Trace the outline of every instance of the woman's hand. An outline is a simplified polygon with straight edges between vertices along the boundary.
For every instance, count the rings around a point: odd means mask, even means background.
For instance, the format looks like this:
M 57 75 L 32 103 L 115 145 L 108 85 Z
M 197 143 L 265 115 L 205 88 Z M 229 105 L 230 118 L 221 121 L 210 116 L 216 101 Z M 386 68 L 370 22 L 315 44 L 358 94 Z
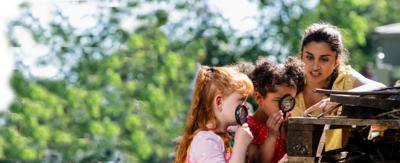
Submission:
M 280 132 L 279 133 L 280 126 L 284 119 L 283 120 L 283 115 L 282 111 L 280 111 L 273 114 L 273 115 L 268 118 L 267 123 L 268 131 L 268 135 L 269 137 L 273 137 L 275 138 L 279 136 Z
M 330 98 L 325 98 L 327 99 L 324 99 L 315 104 L 304 111 L 303 115 L 306 116 L 312 112 L 317 111 L 321 112 L 321 113 L 331 110 L 335 107 L 337 107 L 339 103 L 331 102 L 330 103 Z M 336 115 L 336 112 L 335 113 Z

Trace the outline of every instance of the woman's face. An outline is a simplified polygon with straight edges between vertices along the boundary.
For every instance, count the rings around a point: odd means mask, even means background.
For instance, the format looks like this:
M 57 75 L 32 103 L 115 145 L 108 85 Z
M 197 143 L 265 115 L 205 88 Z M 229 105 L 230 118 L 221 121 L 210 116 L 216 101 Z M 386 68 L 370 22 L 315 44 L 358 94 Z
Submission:
M 223 98 L 222 103 L 222 112 L 223 116 L 225 119 L 224 121 L 228 123 L 228 125 L 232 125 L 236 124 L 235 113 L 236 108 L 241 104 L 243 104 L 247 97 L 237 92 L 235 92 Z
M 330 45 L 325 42 L 310 42 L 303 48 L 302 55 L 301 59 L 305 64 L 306 79 L 307 83 L 312 83 L 319 84 L 321 87 L 325 85 L 328 79 L 334 70 L 338 63 L 335 51 L 331 50 Z
M 292 96 L 293 97 L 295 97 L 297 91 L 295 87 L 290 87 L 286 85 L 279 85 L 281 86 L 277 86 L 276 92 L 267 92 L 266 96 L 263 97 L 261 96 L 256 97 L 256 101 L 258 104 L 260 109 L 268 116 L 269 116 L 279 111 L 279 100 L 284 96 L 288 94 Z

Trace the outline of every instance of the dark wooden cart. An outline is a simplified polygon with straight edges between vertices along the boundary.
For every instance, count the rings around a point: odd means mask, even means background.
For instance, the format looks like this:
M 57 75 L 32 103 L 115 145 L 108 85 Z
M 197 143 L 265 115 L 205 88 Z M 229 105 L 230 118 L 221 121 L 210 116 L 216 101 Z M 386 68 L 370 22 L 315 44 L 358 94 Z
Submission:
M 364 92 L 351 92 L 341 91 L 319 90 L 315 92 L 330 94 L 331 101 L 339 103 L 342 106 L 341 111 L 341 116 L 331 116 L 325 117 L 321 116 L 317 117 L 295 117 L 289 118 L 287 132 L 288 162 L 319 162 L 324 160 L 323 157 L 327 156 L 323 151 L 323 147 L 325 136 L 323 131 L 329 129 L 338 128 L 342 128 L 350 131 L 357 130 L 361 128 L 368 128 L 372 125 L 381 125 L 385 126 L 389 129 L 394 130 L 399 134 L 400 124 L 400 91 L 399 87 L 394 87 L 376 91 Z M 400 155 L 400 147 L 394 151 L 396 155 Z M 378 147 L 383 144 L 376 145 L 371 145 L 371 148 Z M 400 144 L 399 138 L 395 140 Z M 385 160 L 382 155 L 380 160 Z M 395 137 L 400 135 L 389 135 Z
M 355 119 L 351 118 L 331 117 L 318 118 L 302 117 L 295 117 L 293 118 L 289 118 L 288 127 L 288 131 L 287 135 L 288 139 L 287 145 L 288 149 L 288 158 L 289 162 L 318 162 L 319 157 L 316 156 L 318 145 L 321 138 L 321 134 L 325 125 L 330 125 L 330 128 L 353 128 L 365 126 L 369 126 L 373 124 L 386 125 L 390 129 L 400 129 L 400 119 Z

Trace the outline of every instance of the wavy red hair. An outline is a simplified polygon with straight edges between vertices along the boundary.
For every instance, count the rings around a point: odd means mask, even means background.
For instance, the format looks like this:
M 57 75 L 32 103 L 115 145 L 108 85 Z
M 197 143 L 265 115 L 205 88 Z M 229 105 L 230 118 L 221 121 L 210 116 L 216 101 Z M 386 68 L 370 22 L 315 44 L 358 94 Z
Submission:
M 186 127 L 183 136 L 178 146 L 175 163 L 182 163 L 186 161 L 187 151 L 194 136 L 200 131 L 205 131 L 209 130 L 216 131 L 220 123 L 213 111 L 212 103 L 217 93 L 221 93 L 225 96 L 227 96 L 234 92 L 237 92 L 243 95 L 247 96 L 253 93 L 253 86 L 251 80 L 244 74 L 239 72 L 232 68 L 226 67 L 219 67 L 211 68 L 204 65 L 199 71 L 197 75 L 196 80 L 195 87 L 192 99 L 191 108 L 188 114 Z M 224 138 L 224 134 L 216 132 L 218 134 L 223 137 L 227 146 L 228 140 Z M 213 125 L 212 129 L 206 126 L 210 121 Z

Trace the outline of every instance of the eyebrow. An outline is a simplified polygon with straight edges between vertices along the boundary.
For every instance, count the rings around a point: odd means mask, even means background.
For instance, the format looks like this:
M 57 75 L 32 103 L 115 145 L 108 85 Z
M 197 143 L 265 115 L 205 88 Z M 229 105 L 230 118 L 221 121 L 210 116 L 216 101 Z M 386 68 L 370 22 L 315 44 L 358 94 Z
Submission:
M 324 57 L 327 56 L 328 57 L 333 55 L 325 54 L 324 55 L 320 55 L 320 57 Z M 314 54 L 308 51 L 306 51 L 306 53 L 314 56 Z

